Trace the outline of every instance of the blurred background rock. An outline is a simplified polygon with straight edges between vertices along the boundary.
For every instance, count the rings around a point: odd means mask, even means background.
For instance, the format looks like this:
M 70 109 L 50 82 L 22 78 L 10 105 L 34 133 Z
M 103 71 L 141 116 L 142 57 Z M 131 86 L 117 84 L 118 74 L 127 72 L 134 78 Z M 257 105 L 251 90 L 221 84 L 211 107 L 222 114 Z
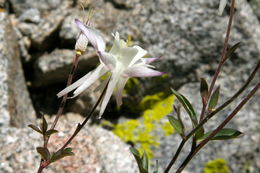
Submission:
M 137 44 L 148 50 L 150 56 L 162 56 L 161 60 L 155 63 L 156 67 L 162 71 L 167 72 L 167 76 L 148 79 L 143 78 L 132 81 L 128 86 L 124 99 L 124 104 L 119 110 L 115 105 L 114 99 L 112 98 L 105 113 L 105 118 L 115 126 L 117 123 L 122 124 L 133 118 L 138 121 L 142 121 L 145 109 L 135 106 L 143 101 L 144 96 L 155 95 L 163 90 L 165 99 L 170 95 L 169 88 L 179 89 L 194 103 L 199 103 L 200 99 L 196 95 L 199 87 L 198 82 L 200 77 L 204 77 L 209 81 L 216 68 L 222 48 L 228 17 L 228 7 L 222 16 L 217 16 L 217 11 L 219 0 L 125 0 L 27 0 L 0 0 L 0 113 L 1 149 L 0 172 L 35 172 L 40 158 L 36 154 L 35 149 L 41 142 L 39 136 L 25 126 L 36 121 L 36 116 L 40 112 L 50 115 L 55 115 L 59 102 L 56 96 L 57 92 L 64 88 L 66 80 L 73 58 L 73 50 L 78 31 L 74 23 L 75 18 L 86 20 L 90 9 L 95 9 L 94 15 L 91 19 L 92 24 L 105 35 L 105 39 L 110 45 L 112 38 L 111 33 L 118 31 L 124 40 L 131 36 L 133 44 Z M 259 130 L 259 91 L 254 98 L 237 116 L 229 126 L 237 128 L 245 133 L 243 137 L 232 141 L 211 143 L 199 153 L 187 168 L 186 172 L 204 172 L 204 166 L 208 161 L 220 158 L 224 158 L 231 173 L 244 172 L 255 173 L 260 171 L 259 147 L 260 141 Z M 259 10 L 260 4 L 259 0 L 240 0 L 237 8 L 231 35 L 230 47 L 237 42 L 241 41 L 241 46 L 227 62 L 220 77 L 221 92 L 224 100 L 233 94 L 246 79 L 260 55 L 260 15 Z M 133 159 L 128 152 L 128 144 L 119 142 L 117 138 L 108 128 L 104 129 L 99 125 L 95 125 L 89 129 L 87 127 L 77 139 L 83 143 L 72 145 L 85 154 L 67 159 L 73 159 L 66 162 L 58 163 L 46 171 L 83 172 L 111 172 L 110 167 L 119 166 L 113 171 L 123 173 L 134 172 L 136 167 Z M 98 94 L 88 90 L 74 100 L 69 100 L 65 112 L 73 112 L 78 114 L 68 114 L 57 127 L 63 129 L 64 137 L 74 126 L 68 121 L 80 121 L 79 114 L 83 116 L 95 102 Z M 180 139 L 174 134 L 167 136 L 159 129 L 152 132 L 157 137 L 158 147 L 150 147 L 153 154 L 153 160 L 159 160 L 160 170 L 164 168 L 170 159 L 176 148 Z M 98 61 L 91 47 L 81 59 L 76 73 L 75 80 L 97 66 Z M 207 127 L 211 128 L 227 114 L 228 109 L 210 122 Z M 108 141 L 103 139 L 102 146 L 97 146 L 93 138 L 104 138 L 107 134 L 111 136 Z M 108 153 L 105 148 L 113 146 L 117 152 Z M 113 164 L 113 159 L 122 160 L 122 166 L 116 160 Z M 75 159 L 79 159 L 75 164 L 70 162 Z M 118 155 L 121 151 L 127 155 Z M 254 81 L 259 80 L 259 73 Z M 111 160 L 103 159 L 112 156 Z M 133 145 L 132 141 L 125 141 Z M 162 121 L 167 121 L 165 116 Z M 95 129 L 89 134 L 90 129 Z

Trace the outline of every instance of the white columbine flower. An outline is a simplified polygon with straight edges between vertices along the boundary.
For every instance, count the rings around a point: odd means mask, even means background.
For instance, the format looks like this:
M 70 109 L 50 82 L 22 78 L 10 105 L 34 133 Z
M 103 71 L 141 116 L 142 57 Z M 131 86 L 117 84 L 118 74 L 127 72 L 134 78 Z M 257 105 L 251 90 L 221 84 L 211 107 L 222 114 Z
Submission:
M 101 116 L 104 112 L 104 111 L 113 92 L 115 93 L 116 97 L 117 104 L 120 106 L 122 103 L 122 97 L 123 89 L 127 81 L 131 77 L 148 77 L 159 76 L 165 73 L 154 70 L 154 66 L 148 64 L 154 61 L 159 58 L 143 58 L 147 53 L 147 51 L 138 46 L 128 47 L 125 41 L 121 40 L 118 33 L 115 33 L 113 46 L 109 52 L 105 52 L 105 43 L 103 39 L 99 33 L 95 30 L 85 25 L 77 19 L 76 24 L 80 29 L 82 33 L 86 36 L 97 52 L 101 64 L 97 68 L 90 72 L 74 83 L 58 93 L 58 98 L 70 92 L 75 89 L 73 93 L 74 98 L 90 86 L 97 80 L 108 72 L 110 73 L 110 77 L 103 81 L 103 87 L 109 82 L 107 87 L 106 92 L 102 101 L 99 115 Z

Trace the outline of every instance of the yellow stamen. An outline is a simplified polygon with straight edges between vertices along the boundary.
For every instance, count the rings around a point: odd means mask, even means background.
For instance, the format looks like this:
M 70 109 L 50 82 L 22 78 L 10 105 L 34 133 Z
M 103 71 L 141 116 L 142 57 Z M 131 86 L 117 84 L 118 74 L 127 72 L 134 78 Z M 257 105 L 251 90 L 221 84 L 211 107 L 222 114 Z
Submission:
M 81 56 L 83 53 L 83 52 L 79 50 L 75 50 L 75 52 L 77 56 Z

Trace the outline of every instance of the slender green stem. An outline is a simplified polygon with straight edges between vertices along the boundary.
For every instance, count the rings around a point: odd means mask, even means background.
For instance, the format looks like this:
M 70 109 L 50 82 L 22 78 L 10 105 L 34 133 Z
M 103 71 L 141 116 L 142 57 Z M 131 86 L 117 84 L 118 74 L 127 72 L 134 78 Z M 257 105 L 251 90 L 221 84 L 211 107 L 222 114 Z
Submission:
M 260 81 L 249 93 L 238 105 L 232 112 L 232 113 L 227 116 L 227 117 L 214 131 L 205 139 L 196 147 L 194 151 L 189 154 L 183 162 L 176 172 L 177 173 L 181 173 L 181 172 L 187 165 L 190 161 L 196 154 L 199 150 L 205 146 L 218 132 L 225 127 L 226 124 L 232 120 L 232 119 L 242 108 L 252 97 L 257 91 L 260 87 Z

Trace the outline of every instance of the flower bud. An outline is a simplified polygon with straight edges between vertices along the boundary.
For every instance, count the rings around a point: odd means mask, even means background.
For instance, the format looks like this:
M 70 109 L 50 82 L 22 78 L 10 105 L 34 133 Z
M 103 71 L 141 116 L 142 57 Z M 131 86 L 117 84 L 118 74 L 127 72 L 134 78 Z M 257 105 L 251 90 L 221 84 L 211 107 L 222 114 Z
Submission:
M 82 33 L 81 32 L 76 42 L 75 46 L 75 50 L 77 55 L 81 55 L 86 51 L 88 43 L 88 40 L 86 36 Z

